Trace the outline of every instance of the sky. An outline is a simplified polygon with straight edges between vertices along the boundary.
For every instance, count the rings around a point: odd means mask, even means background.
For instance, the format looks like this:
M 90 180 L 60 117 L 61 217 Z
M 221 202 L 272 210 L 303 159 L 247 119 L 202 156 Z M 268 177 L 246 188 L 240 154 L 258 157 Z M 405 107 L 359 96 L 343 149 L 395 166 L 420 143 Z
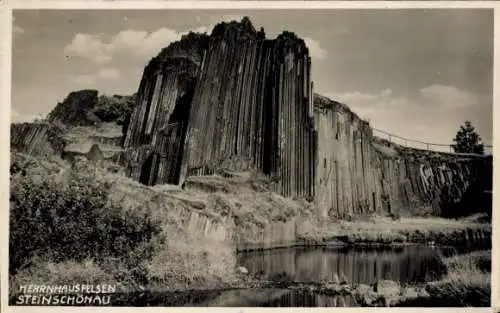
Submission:
M 13 10 L 12 80 L 12 121 L 25 121 L 46 115 L 71 91 L 83 89 L 96 89 L 105 94 L 130 94 L 137 91 L 144 65 L 164 47 L 177 40 L 189 30 L 209 32 L 216 23 L 248 16 L 256 28 L 264 27 L 268 38 L 273 38 L 285 30 L 292 31 L 304 39 L 309 48 L 312 61 L 312 76 L 315 92 L 344 103 L 374 127 L 404 137 L 433 143 L 450 144 L 458 128 L 466 120 L 470 120 L 482 137 L 485 144 L 492 144 L 493 76 L 493 9 L 387 9 L 269 10 Z

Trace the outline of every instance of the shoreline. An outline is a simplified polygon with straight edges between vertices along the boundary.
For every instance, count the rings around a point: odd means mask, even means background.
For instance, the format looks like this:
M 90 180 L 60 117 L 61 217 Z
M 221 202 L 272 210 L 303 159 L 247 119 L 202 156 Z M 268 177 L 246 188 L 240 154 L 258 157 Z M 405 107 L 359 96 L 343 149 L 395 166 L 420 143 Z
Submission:
M 430 226 L 420 229 L 416 227 L 405 229 L 405 227 L 390 229 L 390 224 L 382 218 L 373 223 L 359 222 L 353 222 L 347 229 L 334 225 L 330 228 L 323 229 L 319 228 L 315 229 L 320 234 L 304 235 L 297 235 L 297 240 L 287 240 L 279 242 L 245 242 L 235 243 L 235 249 L 236 253 L 300 247 L 333 247 L 337 248 L 350 247 L 371 248 L 384 247 L 393 248 L 418 245 L 427 245 L 433 247 L 448 247 L 466 250 L 471 247 L 483 249 L 491 249 L 492 243 L 492 223 L 468 223 L 464 219 L 463 224 L 452 227 L 444 227 L 438 230 L 432 223 L 437 220 L 431 216 L 430 218 L 418 218 L 423 221 L 427 220 Z M 337 234 L 323 233 L 332 231 Z M 407 219 L 411 221 L 412 217 Z

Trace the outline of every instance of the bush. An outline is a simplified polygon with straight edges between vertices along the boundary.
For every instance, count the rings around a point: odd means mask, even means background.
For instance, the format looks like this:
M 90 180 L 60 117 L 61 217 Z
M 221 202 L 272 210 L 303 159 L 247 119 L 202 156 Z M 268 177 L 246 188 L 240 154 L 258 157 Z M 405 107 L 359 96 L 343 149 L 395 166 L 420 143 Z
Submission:
M 115 122 L 119 125 L 123 124 L 127 115 L 131 114 L 133 107 L 135 103 L 135 96 L 115 96 L 111 97 L 105 96 L 100 96 L 99 99 L 98 107 L 94 109 L 93 113 L 101 120 L 105 122 Z
M 34 256 L 52 262 L 74 261 L 79 262 L 90 259 L 99 262 L 113 258 L 125 262 L 127 268 L 134 269 L 145 259 L 149 258 L 153 250 L 151 239 L 161 233 L 161 226 L 151 218 L 149 212 L 143 213 L 131 210 L 126 211 L 108 202 L 108 186 L 89 177 L 77 174 L 67 183 L 42 180 L 37 180 L 30 176 L 11 178 L 10 213 L 10 238 L 9 243 L 10 273 L 15 274 L 19 269 L 30 266 Z

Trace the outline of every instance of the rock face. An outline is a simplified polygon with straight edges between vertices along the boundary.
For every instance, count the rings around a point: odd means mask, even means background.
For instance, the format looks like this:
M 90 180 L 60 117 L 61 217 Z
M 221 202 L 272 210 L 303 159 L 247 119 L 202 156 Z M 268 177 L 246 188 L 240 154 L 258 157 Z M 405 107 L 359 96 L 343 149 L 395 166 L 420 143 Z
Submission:
M 264 30 L 257 31 L 246 17 L 240 22 L 222 23 L 216 26 L 210 35 L 190 33 L 161 51 L 145 68 L 137 94 L 130 96 L 99 96 L 96 90 L 84 90 L 72 93 L 50 113 L 49 123 L 57 121 L 74 126 L 86 126 L 105 121 L 123 125 L 122 133 L 111 136 L 89 135 L 92 142 L 98 143 L 105 156 L 124 166 L 126 175 L 146 185 L 165 184 L 183 184 L 187 177 L 209 175 L 217 171 L 234 172 L 255 170 L 271 177 L 270 188 L 286 197 L 298 197 L 315 201 L 319 216 L 324 219 L 367 214 L 430 214 L 451 217 L 478 212 L 491 211 L 492 157 L 440 153 L 397 146 L 373 136 L 370 125 L 362 120 L 345 105 L 313 93 L 310 56 L 304 41 L 287 31 L 273 39 L 266 39 Z M 11 147 L 32 154 L 61 153 L 65 144 L 48 123 L 16 124 L 11 126 Z M 282 225 L 283 241 L 288 241 L 289 227 Z M 101 159 L 100 154 L 96 152 L 94 158 Z
M 62 103 L 59 103 L 49 115 L 47 120 L 50 122 L 58 121 L 65 124 L 76 125 L 94 125 L 99 119 L 93 114 L 92 110 L 98 105 L 98 90 L 79 90 L 81 91 L 71 92 Z
M 128 175 L 148 185 L 167 183 L 181 184 L 187 176 L 212 174 L 219 167 L 231 167 L 229 160 L 235 160 L 274 178 L 274 191 L 288 197 L 296 196 L 315 200 L 322 218 L 375 213 L 401 214 L 406 213 L 421 213 L 424 207 L 431 214 L 445 214 L 441 211 L 460 211 L 456 207 L 467 195 L 482 196 L 484 189 L 492 190 L 487 178 L 492 174 L 491 160 L 483 157 L 450 155 L 392 146 L 373 136 L 370 125 L 362 120 L 345 105 L 312 93 L 311 62 L 305 43 L 292 33 L 284 32 L 275 39 L 266 39 L 263 30 L 257 32 L 248 19 L 244 18 L 241 22 L 221 23 L 214 28 L 210 36 L 191 33 L 165 49 L 146 66 L 138 92 L 136 105 L 124 126 L 124 146 L 127 150 L 119 157 L 119 162 L 126 166 Z
M 128 149 L 123 162 L 128 165 L 130 175 L 147 184 L 182 182 L 186 176 L 211 174 L 220 163 L 235 157 L 246 160 L 252 167 L 277 178 L 276 190 L 286 196 L 312 197 L 314 192 L 313 184 L 314 134 L 312 122 L 312 90 L 310 80 L 310 59 L 304 42 L 291 33 L 284 33 L 273 40 L 265 39 L 264 32 L 255 30 L 247 18 L 239 22 L 217 24 L 210 36 L 192 34 L 185 37 L 178 43 L 166 49 L 146 67 L 139 90 L 137 105 L 131 115 L 123 145 Z
M 98 90 L 80 90 L 69 93 L 63 102 L 59 103 L 49 114 L 47 119 L 50 123 L 57 121 L 67 125 L 76 126 L 88 126 L 97 124 L 101 122 L 115 122 L 119 124 L 124 124 L 124 117 L 130 112 L 135 101 L 136 95 L 126 96 L 112 95 L 114 96 L 99 95 Z
M 47 123 L 20 123 L 18 124 L 11 124 L 10 131 L 10 145 L 12 150 L 21 151 L 32 155 L 47 156 L 61 153 L 66 143 L 62 138 L 61 135 L 65 130 L 63 127 Z
M 345 217 L 351 215 L 378 213 L 415 215 L 425 213 L 436 215 L 455 216 L 472 213 L 476 207 L 481 213 L 491 209 L 491 201 L 484 192 L 492 188 L 492 156 L 462 155 L 435 152 L 398 146 L 373 136 L 371 128 L 368 123 L 362 120 L 345 105 L 321 96 L 317 95 L 314 102 L 315 118 L 318 134 L 316 169 L 316 200 L 321 216 Z M 472 199 L 476 200 L 476 205 L 471 203 Z

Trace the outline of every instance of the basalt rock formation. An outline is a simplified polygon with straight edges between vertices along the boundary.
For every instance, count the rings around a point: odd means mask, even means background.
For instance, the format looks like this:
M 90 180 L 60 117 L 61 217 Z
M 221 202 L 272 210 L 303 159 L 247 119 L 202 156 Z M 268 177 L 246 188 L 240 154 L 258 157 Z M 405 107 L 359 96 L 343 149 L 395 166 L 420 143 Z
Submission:
M 94 125 L 103 122 L 115 122 L 123 125 L 125 116 L 130 114 L 132 107 L 135 103 L 135 94 L 131 96 L 125 96 L 115 95 L 111 96 L 103 95 L 99 95 L 98 90 L 80 90 L 72 92 L 50 112 L 47 118 L 48 122 L 59 122 L 67 125 L 76 126 L 85 126 Z
M 16 124 L 11 124 L 10 129 L 10 142 L 11 150 L 16 151 L 20 151 L 31 155 L 42 156 L 48 156 L 62 153 L 63 150 L 66 143 L 62 137 L 62 134 L 67 130 L 62 126 L 49 123 L 20 123 Z
M 177 43 L 167 48 L 149 63 L 145 70 L 139 89 L 137 105 L 131 115 L 124 140 L 124 146 L 127 150 L 122 161 L 128 166 L 130 175 L 147 184 L 168 183 L 181 183 L 186 176 L 211 174 L 220 163 L 230 159 L 238 159 L 246 161 L 250 167 L 277 178 L 276 190 L 285 196 L 313 197 L 314 132 L 312 122 L 312 88 L 310 80 L 310 58 L 304 42 L 293 34 L 285 32 L 273 40 L 265 39 L 264 31 L 256 31 L 247 18 L 240 23 L 234 22 L 217 24 L 210 36 L 190 34 Z
M 362 120 L 345 105 L 318 95 L 315 98 L 315 121 L 318 133 L 318 144 L 316 166 L 316 201 L 320 210 L 320 215 L 325 218 L 329 216 L 342 217 L 375 213 L 420 215 L 425 213 L 444 216 L 456 216 L 479 212 L 491 212 L 491 195 L 484 191 L 492 191 L 492 156 L 462 155 L 429 151 L 399 146 L 375 137 L 369 124 Z
M 210 35 L 190 33 L 164 49 L 146 65 L 137 93 L 130 97 L 112 96 L 99 96 L 96 90 L 85 90 L 72 93 L 50 113 L 49 120 L 72 125 L 87 125 L 103 121 L 123 124 L 122 138 L 97 136 L 93 142 L 113 146 L 120 145 L 123 149 L 112 150 L 112 159 L 124 166 L 127 175 L 146 185 L 165 184 L 183 184 L 188 177 L 214 174 L 221 170 L 238 171 L 257 171 L 271 178 L 270 188 L 284 196 L 304 198 L 315 202 L 320 218 L 343 218 L 354 215 L 379 214 L 429 214 L 445 216 L 465 215 L 474 212 L 491 212 L 492 156 L 464 155 L 434 152 L 398 146 L 373 136 L 372 128 L 345 105 L 314 93 L 311 78 L 311 61 L 305 42 L 292 33 L 284 32 L 274 39 L 266 39 L 263 29 L 257 31 L 246 17 L 241 22 L 222 23 L 217 25 Z M 60 152 L 64 143 L 52 136 L 47 124 L 18 124 L 11 126 L 11 146 L 34 154 Z
M 190 34 L 165 49 L 146 66 L 139 89 L 137 102 L 124 130 L 124 146 L 127 150 L 118 160 L 126 166 L 129 175 L 146 184 L 181 183 L 187 176 L 211 174 L 235 160 L 274 178 L 274 191 L 288 197 L 297 196 L 315 201 L 323 218 L 375 213 L 401 214 L 426 209 L 431 214 L 443 214 L 447 211 L 454 211 L 474 186 L 472 194 L 482 197 L 491 184 L 487 182 L 491 172 L 491 159 L 475 156 L 459 156 L 385 145 L 373 135 L 370 125 L 362 120 L 345 105 L 313 93 L 311 77 L 311 60 L 304 42 L 292 33 L 284 32 L 275 39 L 266 39 L 263 30 L 257 31 L 245 17 L 241 22 L 222 23 L 216 26 L 210 35 Z
M 94 125 L 99 119 L 93 114 L 92 110 L 97 106 L 98 100 L 98 90 L 82 90 L 75 92 L 71 92 L 64 101 L 60 103 L 52 110 L 48 116 L 48 121 L 51 122 L 57 121 L 64 124 L 77 125 Z

